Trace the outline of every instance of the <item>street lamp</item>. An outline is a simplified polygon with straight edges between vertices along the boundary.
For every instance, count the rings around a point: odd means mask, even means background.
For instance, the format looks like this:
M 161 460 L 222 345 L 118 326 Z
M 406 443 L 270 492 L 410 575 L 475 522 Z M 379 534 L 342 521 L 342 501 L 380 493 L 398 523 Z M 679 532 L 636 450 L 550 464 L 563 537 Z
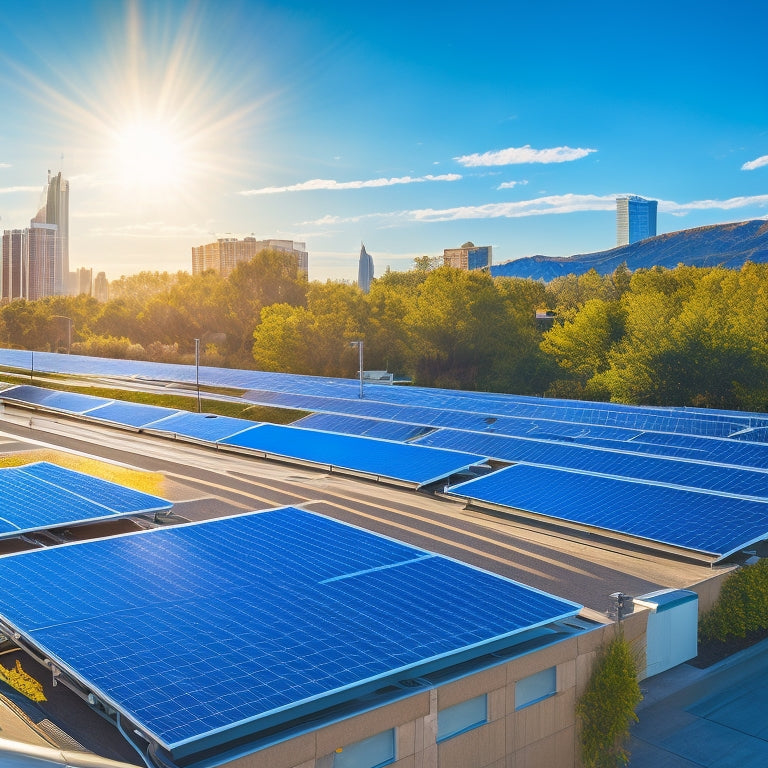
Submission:
M 68 321 L 67 351 L 67 354 L 70 354 L 71 348 L 71 342 L 73 325 L 73 321 L 71 317 L 59 315 L 51 315 L 50 318 L 53 319 L 64 319 Z
M 200 341 L 199 337 L 194 339 L 195 345 L 195 355 L 196 377 L 197 403 L 197 408 L 199 414 L 201 411 L 200 387 L 199 378 L 199 371 L 200 349 Z
M 359 366 L 359 380 L 360 382 L 359 397 L 361 400 L 364 396 L 363 392 L 364 376 L 363 353 L 364 342 L 362 340 L 350 341 L 350 346 L 355 346 L 358 348 Z

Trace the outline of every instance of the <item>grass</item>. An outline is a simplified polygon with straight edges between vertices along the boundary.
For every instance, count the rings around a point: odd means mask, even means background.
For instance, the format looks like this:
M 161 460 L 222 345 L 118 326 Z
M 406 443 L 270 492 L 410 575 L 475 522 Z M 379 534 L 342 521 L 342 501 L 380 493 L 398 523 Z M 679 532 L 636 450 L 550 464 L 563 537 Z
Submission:
M 82 456 L 48 449 L 39 449 L 0 456 L 0 468 L 23 466 L 30 463 L 43 461 L 56 464 L 62 467 L 90 475 L 155 496 L 162 496 L 165 489 L 165 477 L 160 473 L 137 470 Z
M 34 385 L 59 390 L 130 402 L 140 403 L 193 412 L 197 412 L 197 399 L 196 392 L 190 395 L 168 394 L 145 392 L 79 383 L 60 383 L 64 380 L 70 381 L 73 377 L 56 374 L 45 374 L 39 375 L 35 372 Z M 243 419 L 258 422 L 287 424 L 305 416 L 307 412 L 283 408 L 277 408 L 241 402 L 205 398 L 202 394 L 206 391 L 216 394 L 242 393 L 244 391 L 218 387 L 213 387 L 208 390 L 201 388 L 201 410 L 206 413 Z M 13 384 L 28 383 L 19 381 L 19 376 L 0 373 L 0 381 Z M 54 379 L 55 383 L 45 380 Z

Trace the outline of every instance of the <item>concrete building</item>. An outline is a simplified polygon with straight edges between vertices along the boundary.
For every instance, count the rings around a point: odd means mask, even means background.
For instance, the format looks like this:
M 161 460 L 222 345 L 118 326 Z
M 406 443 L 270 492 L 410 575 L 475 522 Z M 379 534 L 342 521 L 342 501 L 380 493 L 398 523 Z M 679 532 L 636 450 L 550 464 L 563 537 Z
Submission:
M 62 178 L 61 171 L 54 177 L 49 170 L 47 183 L 43 191 L 40 207 L 30 223 L 29 228 L 22 230 L 7 230 L 3 235 L 2 268 L 2 297 L 5 302 L 21 298 L 33 300 L 56 295 L 66 295 L 69 291 L 69 182 Z
M 459 248 L 449 249 L 444 250 L 443 262 L 445 266 L 466 270 L 489 269 L 492 264 L 492 246 L 476 246 L 471 242 L 467 242 Z
M 99 272 L 94 280 L 93 287 L 93 295 L 101 304 L 109 300 L 109 284 L 105 272 Z
M 214 270 L 226 278 L 232 273 L 238 264 L 249 261 L 263 250 L 272 250 L 288 254 L 296 261 L 299 273 L 308 276 L 308 254 L 306 250 L 306 243 L 276 239 L 258 240 L 252 236 L 243 239 L 231 238 L 220 238 L 213 242 L 192 248 L 192 274 L 197 275 L 208 270 Z
M 625 196 L 616 198 L 617 246 L 627 245 L 656 235 L 657 229 L 657 210 L 658 202 L 654 200 L 649 200 L 636 196 Z
M 361 243 L 361 248 L 358 267 L 358 278 L 357 283 L 360 290 L 367 294 L 370 290 L 371 282 L 374 276 L 374 266 L 372 256 L 366 252 L 365 245 Z

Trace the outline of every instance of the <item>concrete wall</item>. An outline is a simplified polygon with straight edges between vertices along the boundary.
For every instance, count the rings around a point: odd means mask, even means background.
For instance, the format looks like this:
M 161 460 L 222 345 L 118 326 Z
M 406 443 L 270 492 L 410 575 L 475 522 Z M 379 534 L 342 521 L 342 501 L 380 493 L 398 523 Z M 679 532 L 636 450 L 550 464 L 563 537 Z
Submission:
M 579 764 L 575 703 L 587 684 L 596 654 L 601 645 L 615 635 L 615 625 L 607 625 L 429 690 L 420 691 L 409 697 L 289 740 L 229 763 L 227 768 L 333 768 L 335 750 L 395 727 L 397 760 L 392 765 L 397 768 L 576 768 Z M 488 723 L 437 743 L 437 719 L 439 711 L 487 693 Z M 552 667 L 557 667 L 555 695 L 515 711 L 515 686 L 517 681 Z M 625 636 L 642 655 L 648 611 L 643 610 L 627 617 L 622 624 Z

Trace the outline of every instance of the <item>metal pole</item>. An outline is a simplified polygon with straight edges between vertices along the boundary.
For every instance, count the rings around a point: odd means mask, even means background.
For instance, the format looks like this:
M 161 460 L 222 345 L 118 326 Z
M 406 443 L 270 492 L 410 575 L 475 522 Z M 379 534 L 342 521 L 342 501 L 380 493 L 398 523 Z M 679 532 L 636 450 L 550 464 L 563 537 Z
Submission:
M 359 356 L 359 367 L 360 389 L 359 398 L 363 399 L 364 395 L 363 390 L 364 379 L 363 360 L 363 340 L 357 342 L 358 346 Z
M 72 318 L 67 318 L 69 322 L 68 325 L 68 348 L 67 350 L 68 356 L 71 352 L 71 346 L 72 330 L 73 322 Z
M 195 337 L 195 354 L 196 376 L 197 402 L 197 409 L 199 414 L 201 411 L 200 386 L 199 381 L 199 367 L 200 345 L 200 339 Z

